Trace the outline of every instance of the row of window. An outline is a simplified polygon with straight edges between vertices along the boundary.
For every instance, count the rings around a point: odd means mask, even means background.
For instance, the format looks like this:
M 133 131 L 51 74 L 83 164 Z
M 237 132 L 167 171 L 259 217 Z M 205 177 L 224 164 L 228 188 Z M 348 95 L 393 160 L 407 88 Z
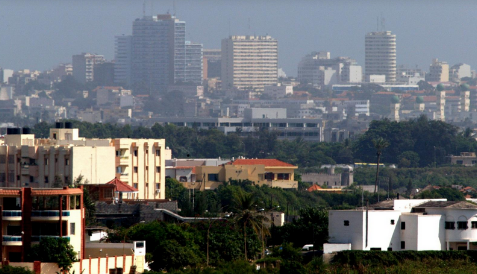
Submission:
M 121 156 L 125 156 L 126 155 L 121 155 L 121 151 L 120 150 L 116 150 L 116 155 L 117 157 Z M 160 150 L 158 149 L 159 150 L 155 150 L 155 156 L 160 156 Z M 133 153 L 133 154 L 136 158 L 138 155 L 138 150 L 134 150 Z M 148 150 L 145 150 L 145 154 L 148 154 Z
M 468 229 L 468 222 L 466 221 L 458 221 L 457 224 L 457 229 L 460 230 L 464 230 Z M 445 229 L 450 230 L 455 230 L 456 227 L 455 226 L 456 222 L 445 222 Z M 471 221 L 471 228 L 473 229 L 477 229 L 477 221 Z M 406 223 L 405 222 L 401 222 L 401 230 L 405 230 L 406 227 Z M 349 226 L 349 220 L 344 220 L 344 226 Z M 391 225 L 395 225 L 395 220 L 391 218 L 390 223 Z

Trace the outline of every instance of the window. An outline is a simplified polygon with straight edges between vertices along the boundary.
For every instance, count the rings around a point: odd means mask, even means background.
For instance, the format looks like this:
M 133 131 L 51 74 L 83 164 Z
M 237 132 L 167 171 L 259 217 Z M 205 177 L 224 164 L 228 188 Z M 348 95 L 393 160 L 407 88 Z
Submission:
M 180 176 L 179 181 L 182 182 L 187 182 L 187 177 L 185 176 Z
M 467 221 L 459 221 L 457 222 L 458 226 L 459 231 L 460 230 L 464 230 L 468 229 L 468 225 Z
M 44 165 L 48 165 L 48 158 L 45 158 L 44 161 Z
M 274 176 L 275 177 L 273 173 L 267 172 L 269 173 L 265 173 L 265 180 L 274 180 Z
M 49 178 L 50 177 L 46 176 L 44 178 L 44 183 L 49 183 Z
M 30 176 L 29 181 L 31 183 L 35 182 L 34 181 L 34 177 L 32 176 Z
M 155 152 L 156 157 L 157 156 L 160 156 L 160 151 L 158 148 Z
M 120 151 L 118 150 L 116 150 L 116 156 L 120 156 Z
M 138 183 L 135 183 L 133 184 L 134 188 L 138 189 Z
M 349 220 L 344 220 L 344 226 L 349 226 Z
M 454 230 L 455 228 L 455 222 L 445 222 L 445 229 L 449 229 Z
M 288 173 L 278 173 L 277 175 L 277 179 L 280 180 L 289 180 L 290 178 L 290 174 Z
M 391 225 L 394 225 L 395 224 L 395 220 L 392 219 L 391 221 Z
M 70 223 L 70 235 L 75 235 L 75 223 Z
M 477 221 L 472 221 L 471 224 L 471 228 L 473 229 L 477 229 Z
M 138 173 L 138 168 L 136 165 L 134 168 L 134 173 Z
M 160 184 L 158 183 L 155 184 L 156 190 L 159 189 L 160 189 Z
M 401 230 L 405 230 L 405 222 L 401 222 Z
M 208 174 L 208 181 L 219 181 L 218 174 Z
M 401 241 L 401 249 L 405 249 L 405 241 Z
M 148 154 L 148 150 L 145 150 L 145 153 Z
M 459 165 L 462 165 L 463 164 L 463 160 L 457 160 L 457 162 L 455 162 Z
M 134 150 L 134 156 L 136 156 L 137 158 L 138 154 L 138 150 Z
M 65 165 L 69 165 L 69 159 L 65 159 Z
M 0 164 L 5 164 L 6 162 L 6 155 L 0 155 Z
M 392 247 L 388 247 L 387 251 L 392 251 Z
M 160 166 L 157 166 L 156 168 L 156 172 L 159 173 L 161 172 Z
M 371 251 L 381 251 L 381 248 L 370 248 Z
M 70 184 L 69 177 L 67 176 L 65 176 L 65 182 L 66 184 Z

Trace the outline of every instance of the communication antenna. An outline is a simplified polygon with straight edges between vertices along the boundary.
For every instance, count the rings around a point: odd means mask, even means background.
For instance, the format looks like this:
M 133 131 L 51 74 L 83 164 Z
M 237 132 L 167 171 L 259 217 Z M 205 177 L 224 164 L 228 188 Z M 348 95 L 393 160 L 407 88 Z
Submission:
M 383 17 L 381 17 L 381 25 L 382 31 L 385 31 L 386 30 L 385 25 L 385 18 Z
M 145 16 L 146 8 L 146 0 L 144 0 L 143 3 L 143 18 Z
M 230 18 L 228 22 L 229 36 L 231 36 L 231 27 Z
M 249 35 L 250 33 L 251 28 L 250 21 L 250 17 L 248 17 L 248 25 Z
M 379 15 L 377 18 L 377 27 L 376 31 L 379 31 Z
M 175 0 L 173 2 L 173 15 L 176 16 L 176 4 Z
M 151 16 L 155 15 L 154 14 L 153 4 L 153 0 L 151 0 Z

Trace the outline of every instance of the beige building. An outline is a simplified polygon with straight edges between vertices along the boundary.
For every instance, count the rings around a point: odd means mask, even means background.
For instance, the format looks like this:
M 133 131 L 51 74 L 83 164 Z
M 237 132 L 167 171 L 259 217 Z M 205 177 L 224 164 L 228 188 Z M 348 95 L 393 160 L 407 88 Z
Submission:
M 270 36 L 231 36 L 222 40 L 221 56 L 221 72 L 222 88 L 227 89 L 235 88 L 242 89 L 254 89 L 259 91 L 263 91 L 265 85 L 275 85 L 278 80 L 278 41 Z
M 298 189 L 298 182 L 294 180 L 294 171 L 299 167 L 274 159 L 238 159 L 228 164 L 217 166 L 196 166 L 196 182 L 192 183 L 184 183 L 185 186 L 189 188 L 196 188 L 203 190 L 215 189 L 224 182 L 231 180 L 248 180 L 253 182 L 257 185 L 267 185 L 271 187 L 290 188 Z
M 450 155 L 451 163 L 451 164 L 455 165 L 472 166 L 473 166 L 477 164 L 477 157 L 475 153 L 473 152 L 461 152 L 459 156 Z
M 367 80 L 370 75 L 385 75 L 385 82 L 396 82 L 396 76 L 397 67 L 396 62 L 396 36 L 389 31 L 385 31 L 381 32 L 371 32 L 365 35 L 365 73 Z
M 160 156 L 165 154 L 165 139 L 131 139 L 127 138 L 111 139 L 89 139 L 79 136 L 79 130 L 72 128 L 70 123 L 57 123 L 56 128 L 50 129 L 50 137 L 46 139 L 37 139 L 25 129 L 9 129 L 4 139 L 4 145 L 0 146 L 0 187 L 32 187 L 46 188 L 71 184 L 78 176 L 83 176 L 85 183 L 94 184 L 104 184 L 116 177 L 129 185 L 138 189 L 138 193 L 131 194 L 126 198 L 143 199 L 165 199 L 165 169 L 164 160 Z
M 434 58 L 430 67 L 429 72 L 426 76 L 426 81 L 431 82 L 448 82 L 449 80 L 449 66 L 447 62 L 441 62 L 436 58 Z

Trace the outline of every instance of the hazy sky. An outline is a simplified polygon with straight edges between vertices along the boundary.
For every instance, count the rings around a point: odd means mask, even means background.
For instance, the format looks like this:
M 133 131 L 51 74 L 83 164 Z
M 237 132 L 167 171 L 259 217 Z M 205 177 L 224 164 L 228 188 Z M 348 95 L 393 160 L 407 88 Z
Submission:
M 308 52 L 323 50 L 330 51 L 332 56 L 348 56 L 357 60 L 359 64 L 364 66 L 364 36 L 368 32 L 377 30 L 377 16 L 384 16 L 386 29 L 397 35 L 397 65 L 418 66 L 427 70 L 432 58 L 436 57 L 451 64 L 465 62 L 477 69 L 477 33 L 475 29 L 477 25 L 477 1 L 391 1 L 383 0 L 369 1 L 335 0 L 331 1 L 293 0 L 175 0 L 176 17 L 186 22 L 186 39 L 204 44 L 204 48 L 219 48 L 221 39 L 230 35 L 252 34 L 261 35 L 268 34 L 277 39 L 279 44 L 279 65 L 289 75 L 296 75 L 298 61 Z M 138 0 L 0 0 L 0 67 L 15 69 L 27 68 L 40 70 L 51 69 L 59 63 L 71 63 L 71 55 L 85 52 L 103 54 L 108 59 L 114 59 L 114 35 L 131 34 L 132 21 L 143 15 L 143 0 Z M 146 15 L 169 12 L 173 13 L 173 1 L 156 1 L 146 0 Z

